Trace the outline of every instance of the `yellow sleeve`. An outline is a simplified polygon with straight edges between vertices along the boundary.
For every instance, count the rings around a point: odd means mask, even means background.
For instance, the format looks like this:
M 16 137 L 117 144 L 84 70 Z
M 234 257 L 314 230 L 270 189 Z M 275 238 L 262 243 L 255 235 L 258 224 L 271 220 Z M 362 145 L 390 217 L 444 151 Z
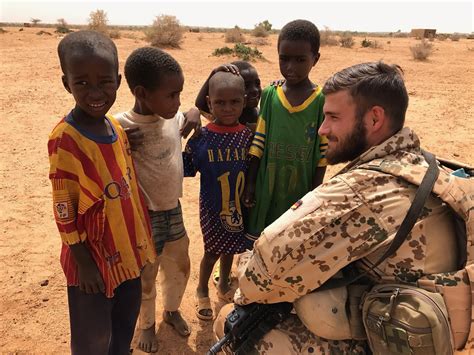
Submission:
M 328 164 L 326 157 L 326 153 L 328 145 L 328 141 L 326 136 L 321 136 L 321 138 L 319 146 L 320 154 L 320 158 L 318 163 L 318 167 L 326 167 Z
M 265 146 L 266 132 L 265 121 L 263 117 L 259 116 L 257 123 L 256 129 L 252 143 L 249 150 L 249 154 L 254 156 L 260 159 L 262 158 Z

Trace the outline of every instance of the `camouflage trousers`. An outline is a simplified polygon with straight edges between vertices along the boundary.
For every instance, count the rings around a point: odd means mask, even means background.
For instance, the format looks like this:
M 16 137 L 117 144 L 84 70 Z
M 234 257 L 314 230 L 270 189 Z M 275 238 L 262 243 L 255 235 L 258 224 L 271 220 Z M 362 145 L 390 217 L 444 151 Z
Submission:
M 328 340 L 317 337 L 306 328 L 294 313 L 289 318 L 265 335 L 256 346 L 256 353 L 266 355 L 289 355 L 310 354 L 339 355 L 348 354 L 361 355 L 370 354 L 365 341 L 346 340 L 342 341 Z M 227 304 L 220 311 L 214 323 L 214 333 L 217 338 L 221 338 L 224 334 L 224 324 L 226 316 L 233 308 L 233 304 Z

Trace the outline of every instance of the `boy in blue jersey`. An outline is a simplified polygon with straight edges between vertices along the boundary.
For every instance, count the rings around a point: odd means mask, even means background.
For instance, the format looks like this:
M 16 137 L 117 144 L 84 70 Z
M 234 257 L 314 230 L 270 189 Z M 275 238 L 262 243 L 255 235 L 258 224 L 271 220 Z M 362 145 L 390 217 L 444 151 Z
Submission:
M 215 263 L 221 256 L 221 270 L 217 289 L 219 298 L 228 302 L 232 300 L 233 294 L 228 282 L 233 255 L 244 251 L 251 246 L 245 235 L 240 198 L 244 187 L 245 173 L 247 166 L 246 156 L 252 139 L 252 131 L 238 122 L 246 101 L 244 81 L 242 77 L 229 72 L 217 72 L 209 79 L 209 94 L 206 99 L 214 121 L 210 123 L 202 130 L 201 135 L 188 141 L 183 155 L 185 176 L 194 176 L 199 171 L 201 175 L 200 184 L 200 215 L 201 227 L 204 238 L 204 255 L 201 261 L 200 268 L 199 282 L 196 292 L 197 303 L 196 316 L 203 320 L 212 320 L 213 314 L 210 302 L 208 284 L 211 273 Z

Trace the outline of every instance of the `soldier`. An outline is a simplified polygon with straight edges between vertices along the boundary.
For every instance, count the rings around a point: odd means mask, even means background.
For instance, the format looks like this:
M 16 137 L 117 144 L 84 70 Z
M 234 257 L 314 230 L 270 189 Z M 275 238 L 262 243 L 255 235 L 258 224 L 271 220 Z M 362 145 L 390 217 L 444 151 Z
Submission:
M 306 195 L 276 221 L 265 229 L 256 243 L 253 251 L 242 254 L 238 264 L 239 287 L 234 298 L 236 304 L 294 302 L 322 285 L 349 265 L 359 271 L 366 270 L 380 257 L 392 240 L 413 200 L 417 187 L 395 176 L 360 167 L 376 159 L 397 160 L 409 165 L 426 165 L 417 135 L 404 124 L 408 98 L 400 67 L 380 62 L 354 65 L 333 75 L 326 83 L 323 89 L 325 100 L 324 108 L 325 120 L 318 133 L 328 138 L 327 160 L 331 164 L 350 162 L 344 169 L 328 181 Z M 407 239 L 395 254 L 386 259 L 370 274 L 371 278 L 392 282 L 415 283 L 422 275 L 456 270 L 456 253 L 445 252 L 455 250 L 455 234 L 448 208 L 432 194 L 426 202 L 422 213 Z M 256 345 L 257 353 L 264 354 L 370 354 L 365 340 L 328 340 L 318 337 L 307 328 L 294 313 L 289 318 L 265 335 Z M 225 316 L 232 308 L 228 305 L 222 309 L 214 326 L 217 337 L 222 335 Z M 326 321 L 322 312 L 309 317 L 324 325 Z M 341 323 L 333 332 L 344 331 Z M 333 339 L 342 339 L 339 334 Z

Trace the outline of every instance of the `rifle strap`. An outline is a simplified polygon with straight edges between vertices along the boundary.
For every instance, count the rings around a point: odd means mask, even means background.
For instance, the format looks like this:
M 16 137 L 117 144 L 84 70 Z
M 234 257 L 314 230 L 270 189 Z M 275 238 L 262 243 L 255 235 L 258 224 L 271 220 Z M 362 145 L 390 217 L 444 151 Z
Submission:
M 421 151 L 429 165 L 426 173 L 419 187 L 418 188 L 413 201 L 393 240 L 388 248 L 385 252 L 373 265 L 370 269 L 361 273 L 353 274 L 340 278 L 327 280 L 324 284 L 316 289 L 315 292 L 348 286 L 365 276 L 372 271 L 386 259 L 398 250 L 405 240 L 415 224 L 424 206 L 427 199 L 431 192 L 439 174 L 439 169 L 434 155 L 426 151 Z

